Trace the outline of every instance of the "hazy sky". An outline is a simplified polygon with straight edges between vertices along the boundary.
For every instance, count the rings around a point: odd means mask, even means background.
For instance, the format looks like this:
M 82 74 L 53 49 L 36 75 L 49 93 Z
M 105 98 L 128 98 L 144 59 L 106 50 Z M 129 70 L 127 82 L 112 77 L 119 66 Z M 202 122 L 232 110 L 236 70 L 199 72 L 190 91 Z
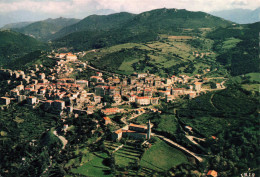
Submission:
M 4 16 L 11 21 L 14 19 L 21 21 L 26 19 L 31 20 L 40 20 L 40 18 L 44 19 L 49 17 L 54 18 L 62 16 L 62 17 L 66 17 L 83 18 L 89 15 L 97 12 L 102 9 L 110 9 L 117 12 L 121 11 L 125 11 L 134 13 L 138 13 L 149 10 L 153 9 L 166 7 L 167 8 L 177 8 L 190 10 L 195 11 L 203 11 L 207 12 L 211 11 L 228 9 L 239 8 L 251 9 L 255 9 L 260 6 L 260 0 L 0 0 L 0 16 Z

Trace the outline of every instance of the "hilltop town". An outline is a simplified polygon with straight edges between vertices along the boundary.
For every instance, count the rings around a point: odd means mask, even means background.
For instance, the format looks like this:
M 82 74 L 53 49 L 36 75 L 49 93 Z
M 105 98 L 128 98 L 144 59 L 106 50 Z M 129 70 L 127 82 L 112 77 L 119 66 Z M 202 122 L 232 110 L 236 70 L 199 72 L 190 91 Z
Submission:
M 20 103 L 31 109 L 39 109 L 60 116 L 63 121 L 63 131 L 67 131 L 71 125 L 66 122 L 66 118 L 79 118 L 83 115 L 91 115 L 99 110 L 104 115 L 103 120 L 104 125 L 113 124 L 111 140 L 115 142 L 119 141 L 124 137 L 143 141 L 148 140 L 153 136 L 156 136 L 189 154 L 195 157 L 199 162 L 204 160 L 187 149 L 162 136 L 152 133 L 152 129 L 153 125 L 150 121 L 142 125 L 130 123 L 135 118 L 148 112 L 161 113 L 159 109 L 161 102 L 173 103 L 177 100 L 184 99 L 192 99 L 206 92 L 224 89 L 224 81 L 220 83 L 215 83 L 214 87 L 203 87 L 204 84 L 208 85 L 209 80 L 214 78 L 206 78 L 200 75 L 190 77 L 186 75 L 172 76 L 168 78 L 162 78 L 153 74 L 145 73 L 135 73 L 129 76 L 99 70 L 78 59 L 81 55 L 70 53 L 52 53 L 48 55 L 48 59 L 56 62 L 53 68 L 48 68 L 42 65 L 35 64 L 26 70 L 20 70 L 0 69 L 0 75 L 6 80 L 6 84 L 14 87 L 4 94 L 1 98 L 1 109 L 8 109 L 9 105 Z M 87 71 L 91 70 L 93 74 L 86 80 L 74 78 L 70 76 Z M 125 115 L 120 119 L 124 123 L 123 127 L 109 117 L 121 113 Z M 185 126 L 186 133 L 192 132 L 192 127 Z M 65 149 L 67 141 L 62 140 Z M 145 142 L 149 144 L 149 140 Z M 113 151 L 117 151 L 120 147 Z
M 43 103 L 45 111 L 53 111 L 57 114 L 63 117 L 69 116 L 73 113 L 78 114 L 91 114 L 99 109 L 106 115 L 117 114 L 115 113 L 127 111 L 118 107 L 121 105 L 133 105 L 146 106 L 153 110 L 152 105 L 158 105 L 161 99 L 167 102 L 171 102 L 179 98 L 186 97 L 190 99 L 194 98 L 207 91 L 211 91 L 211 88 L 203 89 L 203 84 L 208 83 L 209 79 L 200 75 L 196 75 L 192 77 L 186 75 L 174 76 L 174 75 L 169 78 L 161 78 L 153 74 L 145 73 L 137 73 L 130 76 L 121 76 L 117 74 L 106 72 L 106 79 L 103 78 L 103 73 L 84 62 L 77 59 L 77 55 L 70 53 L 56 53 L 48 56 L 52 59 L 56 61 L 56 65 L 52 68 L 47 68 L 42 65 L 35 65 L 26 71 L 5 69 L 0 69 L 0 74 L 6 78 L 6 84 L 18 83 L 17 79 L 20 79 L 19 84 L 1 97 L 2 104 L 7 106 L 12 102 L 21 102 L 26 100 L 28 106 L 34 108 Z M 82 72 L 87 68 L 91 69 L 95 71 L 95 75 L 90 76 L 89 80 L 77 80 L 69 76 L 74 74 Z M 223 83 L 216 83 L 212 90 L 225 89 Z M 112 104 L 101 100 L 105 96 L 112 97 Z M 111 104 L 112 108 L 105 108 L 107 104 Z

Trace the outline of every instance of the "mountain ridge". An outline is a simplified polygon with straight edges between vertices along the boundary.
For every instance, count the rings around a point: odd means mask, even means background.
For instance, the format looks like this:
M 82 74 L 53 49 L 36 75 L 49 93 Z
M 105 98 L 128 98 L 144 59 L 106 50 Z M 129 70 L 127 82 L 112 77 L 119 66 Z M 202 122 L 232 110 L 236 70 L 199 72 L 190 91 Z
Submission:
M 259 7 L 254 10 L 246 9 L 234 9 L 228 10 L 216 11 L 210 12 L 210 14 L 226 19 L 237 23 L 242 24 L 254 23 L 260 21 L 260 7 Z

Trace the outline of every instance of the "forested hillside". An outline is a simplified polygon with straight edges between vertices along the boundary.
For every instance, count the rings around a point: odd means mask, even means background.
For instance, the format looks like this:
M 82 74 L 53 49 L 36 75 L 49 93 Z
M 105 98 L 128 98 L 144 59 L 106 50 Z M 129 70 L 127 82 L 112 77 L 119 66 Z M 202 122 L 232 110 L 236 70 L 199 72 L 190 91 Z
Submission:
M 21 28 L 14 29 L 12 29 L 17 31 L 35 38 L 42 41 L 48 41 L 51 35 L 52 35 L 57 32 L 63 28 L 74 24 L 78 22 L 79 21 L 78 19 L 70 18 L 65 18 L 59 17 L 61 18 L 53 19 L 49 19 L 32 23 L 28 25 Z
M 207 37 L 215 41 L 214 44 L 214 49 L 219 55 L 216 60 L 227 67 L 226 68 L 230 71 L 232 75 L 239 75 L 248 73 L 253 72 L 259 72 L 259 66 L 258 45 L 259 39 L 258 41 L 259 35 L 260 22 L 256 23 L 247 25 L 241 25 L 233 26 L 226 28 L 219 28 L 214 31 L 209 33 Z
M 154 36 L 159 34 L 180 35 L 194 35 L 200 33 L 197 28 L 205 28 L 224 27 L 232 24 L 230 22 L 203 12 L 192 12 L 184 10 L 170 9 L 158 9 L 136 15 L 121 13 L 115 15 L 105 16 L 96 16 L 88 17 L 77 24 L 60 31 L 82 31 L 77 33 L 73 33 L 53 41 L 55 47 L 66 47 L 77 50 L 85 48 L 83 49 L 99 48 L 129 42 L 146 42 L 155 40 Z M 111 22 L 109 25 L 101 25 L 108 17 Z M 190 32 L 184 32 L 183 29 L 187 29 L 185 28 L 194 29 Z
M 33 38 L 20 33 L 8 30 L 4 30 L 6 31 L 0 31 L 0 65 L 5 65 L 17 58 L 19 58 L 27 54 L 36 50 L 40 50 L 45 49 L 47 48 L 47 44 L 40 42 Z

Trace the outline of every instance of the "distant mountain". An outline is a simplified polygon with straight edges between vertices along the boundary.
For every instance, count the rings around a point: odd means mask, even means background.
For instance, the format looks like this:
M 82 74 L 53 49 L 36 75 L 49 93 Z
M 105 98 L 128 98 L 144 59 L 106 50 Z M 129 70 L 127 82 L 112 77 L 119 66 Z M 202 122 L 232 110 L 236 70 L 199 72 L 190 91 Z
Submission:
M 109 15 L 92 15 L 87 17 L 75 24 L 64 28 L 62 29 L 51 37 L 53 39 L 62 37 L 69 34 L 76 32 L 87 31 L 94 31 L 99 30 L 97 31 L 104 30 L 108 30 L 113 28 L 117 28 L 123 25 L 128 21 L 134 17 L 135 15 L 130 13 L 124 12 L 120 12 L 122 13 L 117 13 Z
M 4 30 L 6 31 L 0 31 L 0 65 L 6 64 L 10 63 L 13 59 L 19 58 L 27 54 L 36 50 L 46 49 L 47 45 L 41 42 L 40 42 L 33 38 L 23 34 L 9 30 Z
M 111 9 L 101 9 L 99 10 L 95 10 L 97 11 L 93 12 L 93 14 L 100 15 L 107 15 L 116 13 L 117 12 Z
M 34 22 L 19 22 L 17 23 L 11 23 L 6 25 L 1 28 L 1 30 L 12 29 L 17 29 L 22 28 L 29 25 L 30 24 Z
M 184 28 L 193 28 L 196 33 L 198 28 L 208 28 L 223 27 L 233 24 L 230 22 L 203 12 L 193 12 L 185 10 L 171 9 L 167 9 L 159 9 L 146 12 L 136 15 L 128 13 L 119 13 L 106 16 L 98 16 L 96 15 L 90 16 L 82 20 L 78 23 L 63 29 L 55 34 L 53 39 L 57 38 L 53 42 L 55 47 L 69 47 L 78 50 L 103 47 L 129 42 L 144 42 L 157 39 L 158 34 L 169 34 L 173 35 L 182 34 Z
M 55 33 L 61 29 L 67 26 L 73 25 L 79 21 L 78 19 L 70 18 L 65 18 L 59 17 L 61 18 L 53 19 L 49 19 L 32 23 L 28 25 L 21 28 L 14 29 L 15 31 L 20 32 L 24 34 L 28 35 L 42 41 L 46 41 L 50 35 L 51 35 Z
M 228 20 L 241 24 L 246 24 L 250 23 L 259 22 L 260 20 L 260 7 L 254 10 L 246 9 L 237 9 L 227 10 L 211 12 L 211 14 L 225 19 Z

